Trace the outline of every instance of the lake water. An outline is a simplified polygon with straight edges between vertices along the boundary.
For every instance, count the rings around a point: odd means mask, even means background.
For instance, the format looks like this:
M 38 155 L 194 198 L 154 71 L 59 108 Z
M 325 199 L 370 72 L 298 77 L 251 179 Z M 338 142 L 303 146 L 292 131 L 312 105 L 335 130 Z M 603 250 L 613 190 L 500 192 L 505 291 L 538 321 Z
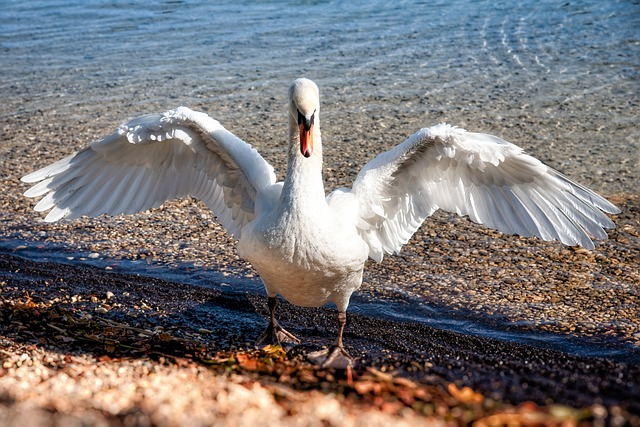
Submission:
M 151 101 L 164 100 L 167 104 L 190 103 L 202 98 L 218 102 L 229 97 L 250 101 L 252 96 L 280 96 L 289 81 L 303 74 L 320 82 L 327 98 L 349 96 L 356 105 L 359 97 L 384 103 L 387 96 L 395 100 L 424 96 L 432 102 L 493 104 L 496 89 L 508 87 L 511 98 L 582 98 L 595 91 L 612 98 L 623 96 L 638 99 L 638 73 L 640 66 L 640 7 L 637 1 L 599 1 L 559 2 L 554 0 L 498 1 L 306 1 L 169 1 L 147 2 L 90 0 L 86 1 L 46 1 L 4 2 L 0 15 L 0 92 L 5 103 L 3 115 L 14 111 L 65 107 L 104 100 L 136 100 L 141 111 Z M 248 94 L 258 88 L 259 94 Z
M 399 117 L 406 122 L 401 133 L 391 135 L 394 144 L 420 127 L 446 121 L 471 129 L 497 133 L 520 144 L 595 190 L 626 191 L 634 190 L 640 135 L 636 121 L 640 111 L 640 4 L 636 1 L 599 1 L 559 2 L 554 0 L 498 1 L 283 1 L 169 1 L 147 2 L 91 0 L 85 1 L 5 1 L 0 11 L 0 71 L 1 117 L 38 112 L 60 112 L 56 120 L 81 119 L 109 128 L 135 115 L 185 105 L 210 111 L 224 124 L 237 131 L 237 124 L 264 120 L 263 111 L 282 106 L 289 81 L 304 75 L 315 80 L 321 87 L 326 117 L 337 123 L 345 114 L 357 113 L 376 118 Z M 579 165 L 587 161 L 615 169 L 616 179 L 603 180 Z M 533 148 L 530 136 L 547 141 L 550 147 Z M 573 144 L 591 144 L 595 149 L 577 153 Z M 338 138 L 346 126 L 335 126 Z M 513 127 L 524 128 L 521 138 Z
M 245 123 L 258 124 L 255 135 L 241 135 L 271 156 L 264 139 L 284 136 L 284 123 L 270 125 L 278 120 L 289 81 L 303 75 L 319 83 L 323 99 L 325 134 L 335 141 L 347 140 L 350 122 L 360 120 L 365 139 L 373 124 L 387 131 L 396 144 L 418 128 L 445 120 L 471 129 L 497 133 L 511 139 L 584 184 L 604 193 L 637 192 L 640 97 L 640 3 L 636 1 L 561 1 L 551 0 L 499 1 L 266 1 L 65 1 L 4 1 L 0 9 L 0 116 L 6 132 L 14 132 L 20 117 L 40 130 L 49 124 L 83 134 L 73 144 L 84 144 L 85 134 L 102 135 L 124 120 L 143 112 L 157 112 L 183 104 L 211 112 L 227 127 L 237 132 Z M 69 141 L 52 141 L 57 150 Z

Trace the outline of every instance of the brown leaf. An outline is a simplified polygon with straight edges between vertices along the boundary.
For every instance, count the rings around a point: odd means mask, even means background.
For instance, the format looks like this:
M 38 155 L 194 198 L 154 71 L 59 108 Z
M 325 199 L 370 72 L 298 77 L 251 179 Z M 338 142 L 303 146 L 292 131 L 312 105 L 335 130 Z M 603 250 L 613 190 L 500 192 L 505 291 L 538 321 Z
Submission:
M 447 387 L 448 392 L 456 399 L 462 403 L 471 404 L 477 404 L 481 403 L 484 399 L 483 395 L 474 391 L 469 387 L 464 387 L 460 390 L 454 383 L 450 383 Z
M 247 354 L 239 353 L 236 357 L 238 364 L 244 369 L 248 370 L 253 371 L 257 370 L 258 366 L 256 358 L 248 356 Z

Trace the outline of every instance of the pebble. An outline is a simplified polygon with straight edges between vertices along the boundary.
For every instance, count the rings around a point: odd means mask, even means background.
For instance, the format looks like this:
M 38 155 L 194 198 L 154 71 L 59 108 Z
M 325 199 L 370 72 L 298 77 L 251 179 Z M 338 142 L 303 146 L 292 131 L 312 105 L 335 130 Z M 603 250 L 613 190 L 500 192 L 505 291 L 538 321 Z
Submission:
M 595 251 L 573 250 L 556 243 L 504 235 L 473 224 L 454 215 L 437 212 L 423 226 L 397 256 L 387 256 L 382 264 L 368 263 L 360 296 L 373 300 L 388 297 L 382 289 L 401 290 L 403 295 L 415 295 L 411 303 L 447 307 L 483 317 L 494 313 L 522 326 L 562 333 L 589 331 L 640 345 L 640 309 L 638 260 L 640 256 L 640 198 L 637 194 L 637 173 L 632 165 L 621 171 L 619 157 L 632 159 L 637 143 L 619 144 L 620 154 L 607 150 L 590 151 L 583 146 L 588 139 L 598 142 L 638 140 L 636 126 L 632 120 L 609 127 L 611 112 L 607 109 L 592 109 L 583 116 L 563 117 L 564 111 L 554 111 L 553 123 L 530 108 L 529 117 L 523 126 L 504 127 L 521 122 L 511 101 L 493 107 L 492 114 L 502 120 L 486 120 L 483 110 L 447 111 L 447 121 L 482 125 L 482 131 L 499 134 L 561 170 L 571 178 L 610 197 L 624 212 L 613 218 L 619 228 L 610 232 L 610 239 L 597 244 Z M 202 203 L 189 199 L 167 202 L 164 206 L 135 215 L 78 220 L 53 224 L 42 223 L 43 213 L 33 212 L 34 201 L 21 195 L 27 187 L 17 182 L 18 177 L 63 157 L 109 131 L 124 120 L 122 106 L 107 100 L 99 106 L 76 106 L 72 115 L 50 109 L 34 114 L 0 110 L 6 123 L 0 149 L 5 180 L 2 195 L 3 219 L 0 223 L 0 235 L 30 242 L 16 247 L 16 252 L 37 247 L 69 250 L 69 261 L 81 262 L 79 254 L 88 254 L 87 259 L 146 259 L 154 265 L 199 264 L 233 278 L 252 278 L 256 273 L 235 253 L 235 242 L 213 220 L 213 215 Z M 252 419 L 250 401 L 224 405 L 213 395 L 222 392 L 236 396 L 257 396 L 258 402 L 265 398 L 258 387 L 247 392 L 234 389 L 203 371 L 186 369 L 174 377 L 158 366 L 144 389 L 176 405 L 165 405 L 144 397 L 124 385 L 134 372 L 143 372 L 136 361 L 123 361 L 122 385 L 106 373 L 99 391 L 88 379 L 81 386 L 97 400 L 96 411 L 126 411 L 136 398 L 149 405 L 155 418 L 146 424 L 163 424 L 162 420 L 173 420 L 177 426 L 189 416 L 211 425 L 222 410 L 240 419 Z M 369 132 L 354 136 L 347 132 L 353 127 L 380 130 L 382 118 L 358 113 L 342 114 L 330 108 L 337 95 L 325 92 L 325 179 L 327 188 L 350 186 L 360 167 L 376 153 L 391 147 L 425 124 L 423 115 L 402 115 L 394 110 L 384 114 L 384 132 Z M 2 366 L 24 376 L 6 375 L 0 378 L 1 394 L 19 402 L 27 400 L 25 390 L 37 391 L 41 404 L 55 412 L 56 406 L 46 399 L 57 394 L 81 401 L 87 398 L 61 373 L 51 371 L 52 380 L 42 383 L 42 377 L 18 365 L 19 360 L 5 359 Z M 250 132 L 242 137 L 253 142 L 282 178 L 286 163 L 281 142 L 286 123 L 278 124 L 280 109 L 264 110 L 275 125 L 246 130 L 245 116 L 232 116 L 224 124 L 229 130 Z M 640 117 L 638 106 L 597 98 L 597 91 L 583 96 L 585 105 L 623 106 L 628 117 Z M 203 382 L 209 386 L 197 392 L 212 394 L 208 407 L 198 407 L 189 402 L 191 384 Z M 65 365 L 57 354 L 47 353 L 43 366 Z M 217 114 L 229 114 L 233 107 L 222 103 L 216 107 Z M 138 304 L 125 292 L 114 290 L 125 299 L 123 306 Z M 77 117 L 92 117 L 91 125 L 79 123 Z M 606 127 L 606 136 L 588 130 Z M 25 144 L 24 135 L 42 142 Z M 443 117 L 438 109 L 431 117 Z M 107 301 L 116 296 L 106 293 Z M 27 414 L 29 407 L 18 407 Z M 149 103 L 145 110 L 155 111 Z
M 249 377 L 236 374 L 232 377 L 217 374 L 203 366 L 192 364 L 177 366 L 173 364 L 153 363 L 146 359 L 121 359 L 103 363 L 87 354 L 71 356 L 68 363 L 64 361 L 65 355 L 41 349 L 27 353 L 15 354 L 18 348 L 11 348 L 16 360 L 9 358 L 3 362 L 4 373 L 0 378 L 0 394 L 11 401 L 11 405 L 0 405 L 0 417 L 3 425 L 26 425 L 38 427 L 48 425 L 111 425 L 107 420 L 117 417 L 126 425 L 157 425 L 170 426 L 193 425 L 221 425 L 219 420 L 225 420 L 224 425 L 251 426 L 280 425 L 284 426 L 313 425 L 339 426 L 360 424 L 365 419 L 370 427 L 426 425 L 426 420 L 412 411 L 393 415 L 342 404 L 342 396 L 315 391 L 303 392 L 291 389 L 288 393 L 293 405 L 287 412 L 278 403 L 272 391 Z M 46 408 L 46 413 L 37 408 Z

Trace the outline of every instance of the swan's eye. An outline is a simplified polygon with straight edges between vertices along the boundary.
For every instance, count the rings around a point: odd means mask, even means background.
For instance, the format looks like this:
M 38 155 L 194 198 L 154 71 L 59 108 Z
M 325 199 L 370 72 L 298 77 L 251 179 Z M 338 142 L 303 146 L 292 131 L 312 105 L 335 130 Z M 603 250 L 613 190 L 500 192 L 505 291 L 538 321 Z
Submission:
M 300 126 L 304 124 L 304 127 L 306 131 L 308 131 L 314 123 L 315 113 L 315 109 L 309 120 L 307 120 L 303 114 L 298 110 L 298 125 Z

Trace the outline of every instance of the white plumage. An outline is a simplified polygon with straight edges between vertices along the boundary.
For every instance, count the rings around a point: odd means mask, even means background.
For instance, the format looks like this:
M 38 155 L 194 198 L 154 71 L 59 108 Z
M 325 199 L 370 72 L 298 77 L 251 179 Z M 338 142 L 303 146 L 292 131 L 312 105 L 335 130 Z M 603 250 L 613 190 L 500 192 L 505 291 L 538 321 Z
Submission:
M 165 201 L 190 195 L 201 200 L 214 211 L 225 229 L 239 238 L 243 226 L 254 218 L 254 207 L 259 193 L 276 182 L 273 168 L 249 145 L 239 139 L 206 114 L 180 107 L 160 115 L 149 115 L 137 118 L 119 127 L 114 134 L 98 140 L 83 150 L 22 178 L 23 182 L 39 182 L 25 193 L 28 198 L 47 194 L 35 207 L 36 211 L 51 210 L 44 220 L 48 222 L 77 218 L 83 215 L 93 216 L 135 213 L 159 206 Z
M 182 107 L 157 115 L 139 117 L 119 127 L 115 133 L 93 143 L 85 149 L 22 178 L 23 182 L 36 183 L 24 194 L 29 197 L 44 196 L 35 207 L 36 211 L 49 211 L 44 221 L 138 212 L 161 205 L 164 201 L 190 195 L 199 199 L 211 208 L 224 228 L 238 239 L 238 253 L 256 267 L 267 290 L 272 319 L 262 338 L 277 342 L 298 341 L 275 321 L 276 298 L 278 294 L 295 304 L 312 307 L 334 302 L 339 311 L 340 332 L 335 344 L 326 354 L 311 355 L 329 366 L 344 366 L 353 362 L 341 345 L 349 296 L 361 285 L 363 267 L 368 256 L 380 262 L 385 254 L 397 253 L 426 219 L 438 209 L 468 216 L 473 221 L 504 232 L 594 248 L 591 237 L 606 238 L 605 229 L 615 225 L 605 213 L 618 213 L 618 209 L 605 199 L 523 152 L 521 148 L 494 136 L 470 132 L 445 124 L 421 129 L 404 142 L 367 163 L 356 178 L 351 189 L 339 188 L 326 197 L 322 179 L 322 147 L 320 139 L 320 106 L 317 86 L 308 79 L 296 79 L 290 89 L 288 168 L 284 182 L 277 183 L 272 167 L 249 145 L 235 136 L 207 115 Z

